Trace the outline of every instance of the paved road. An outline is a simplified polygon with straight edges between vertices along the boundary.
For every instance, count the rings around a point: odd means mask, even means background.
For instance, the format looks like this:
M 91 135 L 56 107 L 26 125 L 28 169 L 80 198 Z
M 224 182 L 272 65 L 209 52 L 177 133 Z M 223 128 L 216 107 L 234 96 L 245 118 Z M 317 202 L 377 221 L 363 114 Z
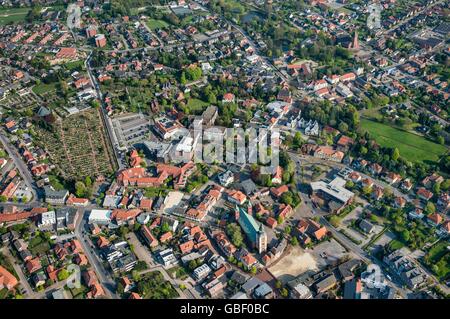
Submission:
M 101 115 L 105 126 L 107 130 L 106 130 L 109 141 L 112 148 L 113 153 L 117 163 L 119 170 L 123 169 L 124 167 L 117 149 L 118 145 L 117 142 L 117 138 L 115 138 L 114 131 L 111 123 L 104 107 L 104 102 L 103 95 L 100 89 L 99 83 L 94 75 L 90 65 L 90 61 L 92 57 L 92 51 L 88 56 L 85 62 L 85 66 L 88 72 L 90 79 L 92 87 L 96 90 L 97 96 L 100 100 L 101 104 Z
M 119 299 L 115 292 L 115 283 L 110 277 L 108 273 L 104 268 L 99 258 L 96 254 L 91 251 L 93 249 L 89 246 L 92 245 L 88 236 L 84 236 L 82 232 L 84 228 L 85 224 L 85 217 L 83 211 L 77 212 L 82 215 L 78 217 L 77 223 L 75 229 L 75 233 L 78 239 L 82 246 L 84 252 L 90 263 L 93 267 L 101 284 L 105 290 L 108 296 L 113 299 Z
M 0 140 L 10 157 L 13 161 L 16 167 L 19 171 L 27 186 L 31 191 L 33 195 L 33 199 L 38 199 L 41 193 L 34 181 L 32 176 L 27 166 L 22 159 L 22 158 L 15 148 L 10 142 L 6 136 L 4 136 L 4 132 L 0 130 Z
M 25 289 L 26 293 L 26 297 L 29 299 L 40 299 L 37 297 L 39 297 L 37 293 L 33 290 L 19 265 L 17 264 L 15 259 L 13 255 L 11 253 L 8 248 L 4 248 L 2 251 L 9 260 L 18 276 L 19 276 L 19 280 L 22 287 Z

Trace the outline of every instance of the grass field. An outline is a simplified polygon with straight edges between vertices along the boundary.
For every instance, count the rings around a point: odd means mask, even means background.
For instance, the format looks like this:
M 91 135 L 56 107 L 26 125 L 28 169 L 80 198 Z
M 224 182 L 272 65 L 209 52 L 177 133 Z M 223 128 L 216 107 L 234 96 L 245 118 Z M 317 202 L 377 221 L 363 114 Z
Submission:
M 450 253 L 447 248 L 449 242 L 440 242 L 431 248 L 426 257 L 429 261 L 429 264 L 434 266 L 436 269 L 433 270 L 436 274 L 441 280 L 448 278 L 450 271 Z
M 56 87 L 57 83 L 55 82 L 56 83 L 47 84 L 43 83 L 36 85 L 32 88 L 32 90 L 34 93 L 39 95 L 56 90 Z
M 151 29 L 153 30 L 159 28 L 164 28 L 170 25 L 166 22 L 162 20 L 151 19 L 147 21 L 147 26 Z
M 206 107 L 209 106 L 209 103 L 203 101 L 198 99 L 189 99 L 187 105 L 187 106 L 191 112 L 192 113 L 199 113 L 203 112 Z
M 385 124 L 375 122 L 370 120 L 362 119 L 361 124 L 362 129 L 369 132 L 382 147 L 397 147 L 402 157 L 412 162 L 437 162 L 440 156 L 444 155 L 447 151 L 446 147 L 430 141 L 425 138 L 415 134 L 400 130 Z
M 24 21 L 30 9 L 28 8 L 12 8 L 10 9 L 0 8 L 0 25 L 4 25 L 13 22 L 13 23 L 20 22 Z

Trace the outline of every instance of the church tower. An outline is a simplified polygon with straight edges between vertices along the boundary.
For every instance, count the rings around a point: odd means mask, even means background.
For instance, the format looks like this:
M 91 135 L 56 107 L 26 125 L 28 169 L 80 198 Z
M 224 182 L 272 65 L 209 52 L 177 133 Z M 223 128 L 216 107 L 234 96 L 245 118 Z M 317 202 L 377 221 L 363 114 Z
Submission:
M 354 35 L 351 46 L 352 51 L 353 50 L 359 50 L 360 47 L 359 46 L 358 33 L 356 29 Z

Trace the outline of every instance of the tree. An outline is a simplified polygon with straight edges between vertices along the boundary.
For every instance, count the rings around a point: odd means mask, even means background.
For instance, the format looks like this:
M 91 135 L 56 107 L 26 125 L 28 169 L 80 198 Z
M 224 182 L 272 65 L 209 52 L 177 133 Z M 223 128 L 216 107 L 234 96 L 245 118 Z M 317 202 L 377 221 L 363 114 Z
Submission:
M 277 218 L 277 222 L 279 225 L 283 223 L 284 222 L 284 218 L 283 220 L 282 216 L 278 216 Z
M 82 197 L 84 196 L 86 191 L 86 187 L 84 183 L 80 181 L 79 181 L 75 183 L 75 193 L 77 197 Z
M 406 229 L 402 231 L 400 235 L 401 235 L 402 241 L 406 243 L 409 242 L 410 238 L 410 234 L 408 230 L 406 230 Z
M 197 268 L 198 266 L 197 261 L 195 260 L 191 260 L 188 265 L 190 270 L 193 270 Z
M 164 222 L 161 227 L 162 232 L 165 233 L 169 232 L 171 230 L 169 225 L 168 222 Z
M 67 279 L 68 278 L 70 274 L 69 273 L 66 269 L 63 269 L 59 271 L 57 275 L 58 279 L 58 281 L 62 281 Z
M 240 247 L 242 245 L 243 241 L 243 236 L 240 228 L 236 223 L 232 223 L 228 225 L 227 224 L 226 232 L 229 237 L 230 235 L 230 238 L 232 242 L 236 247 Z
M 281 197 L 281 202 L 287 205 L 292 205 L 293 203 L 293 196 L 291 192 L 289 191 L 287 192 L 285 192 Z
M 291 239 L 291 245 L 293 246 L 297 246 L 299 243 L 297 237 L 293 236 Z
M 392 155 L 392 160 L 396 161 L 398 160 L 400 156 L 400 152 L 399 152 L 398 148 L 395 148 Z
M 0 195 L 0 202 L 6 202 L 8 198 L 4 195 Z
M 329 220 L 330 224 L 334 227 L 339 227 L 340 225 L 341 220 L 338 216 L 334 215 L 332 215 Z
M 92 185 L 92 180 L 90 176 L 87 176 L 85 179 L 85 183 L 86 187 L 91 187 Z
M 301 146 L 303 141 L 302 136 L 300 132 L 296 132 L 293 140 L 293 144 L 295 148 L 299 148 Z
M 435 183 L 433 186 L 433 192 L 435 195 L 439 195 L 441 191 L 441 183 Z
M 180 82 L 183 86 L 184 85 L 187 83 L 186 75 L 184 71 L 183 71 L 180 78 Z
M 436 209 L 434 204 L 432 202 L 428 202 L 425 208 L 425 211 L 427 215 L 429 215 L 435 213 Z
M 348 130 L 348 124 L 344 122 L 340 122 L 338 128 L 341 132 L 346 133 Z
M 277 280 L 275 284 L 276 289 L 281 289 L 282 285 L 282 282 L 278 280 Z
M 287 236 L 288 235 L 291 233 L 292 229 L 290 226 L 286 226 L 284 230 L 284 232 Z

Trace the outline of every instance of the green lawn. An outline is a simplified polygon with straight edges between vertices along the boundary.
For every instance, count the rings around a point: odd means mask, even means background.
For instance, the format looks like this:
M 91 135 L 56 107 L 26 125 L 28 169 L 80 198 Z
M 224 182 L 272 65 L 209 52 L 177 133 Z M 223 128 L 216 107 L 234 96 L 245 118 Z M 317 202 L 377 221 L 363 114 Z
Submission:
M 28 8 L 12 8 L 10 9 L 0 8 L 0 25 L 4 25 L 9 23 L 12 22 L 17 23 L 15 22 L 20 22 L 24 21 L 30 9 Z
M 32 88 L 32 91 L 36 94 L 44 94 L 48 92 L 56 90 L 56 87 L 57 83 L 55 82 L 56 83 L 47 84 L 43 83 L 36 85 Z
M 71 71 L 75 69 L 83 69 L 84 67 L 84 61 L 82 60 L 77 61 L 69 62 L 64 65 L 67 69 Z
M 388 125 L 365 119 L 361 119 L 361 128 L 369 132 L 382 147 L 397 147 L 400 152 L 400 155 L 411 162 L 424 162 L 428 161 L 437 162 L 441 156 L 447 153 L 447 148 L 443 145 L 432 142 L 421 136 L 395 128 Z
M 448 249 L 447 250 L 448 245 L 448 241 L 444 241 L 437 244 L 433 246 L 425 257 L 425 260 L 432 270 L 441 280 L 445 280 L 449 278 L 450 272 L 450 253 Z
M 169 26 L 170 25 L 166 22 L 162 20 L 150 19 L 147 22 L 147 26 L 151 29 L 153 30 L 159 28 L 164 28 Z
M 187 105 L 187 109 L 188 107 L 191 113 L 196 113 L 203 112 L 206 107 L 210 104 L 201 100 L 197 99 L 193 98 L 195 99 L 189 99 Z
M 403 243 L 399 241 L 394 239 L 395 240 L 392 240 L 389 244 L 389 246 L 390 250 L 394 251 L 395 250 L 402 249 L 400 248 L 404 247 L 404 244 Z
M 32 238 L 29 243 L 29 247 L 28 247 L 33 256 L 34 256 L 38 254 L 43 254 L 50 250 L 50 244 L 44 240 L 39 236 Z

